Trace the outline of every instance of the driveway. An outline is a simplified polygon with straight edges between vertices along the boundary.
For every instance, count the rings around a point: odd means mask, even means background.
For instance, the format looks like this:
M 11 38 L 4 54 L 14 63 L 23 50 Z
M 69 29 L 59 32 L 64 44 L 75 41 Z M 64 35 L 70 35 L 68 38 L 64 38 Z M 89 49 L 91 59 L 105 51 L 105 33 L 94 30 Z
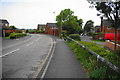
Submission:
M 93 42 L 97 44 L 104 45 L 105 45 L 105 42 L 102 42 L 92 41 L 92 37 L 90 36 L 80 36 L 81 40 L 82 41 Z

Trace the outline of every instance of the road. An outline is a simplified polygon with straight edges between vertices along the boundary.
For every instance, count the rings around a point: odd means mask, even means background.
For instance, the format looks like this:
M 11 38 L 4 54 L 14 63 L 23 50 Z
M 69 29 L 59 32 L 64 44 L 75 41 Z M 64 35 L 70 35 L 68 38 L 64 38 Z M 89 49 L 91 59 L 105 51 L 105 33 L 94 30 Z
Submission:
M 41 64 L 44 58 L 45 58 L 49 51 L 53 42 L 52 38 L 46 35 L 34 34 L 33 35 L 29 35 L 29 36 L 17 39 L 10 40 L 3 38 L 2 43 L 3 44 L 2 47 L 2 55 L 0 55 L 0 58 L 2 58 L 2 77 L 5 78 L 32 78 L 30 77 L 34 78 L 33 76 L 37 75 L 34 73 L 38 71 L 38 70 L 41 66 Z

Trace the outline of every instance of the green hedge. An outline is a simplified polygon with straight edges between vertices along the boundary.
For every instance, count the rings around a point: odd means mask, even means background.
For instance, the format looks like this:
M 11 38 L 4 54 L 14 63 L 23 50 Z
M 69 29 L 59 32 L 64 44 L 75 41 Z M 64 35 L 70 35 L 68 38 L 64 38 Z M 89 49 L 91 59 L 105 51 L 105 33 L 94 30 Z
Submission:
M 67 41 L 68 45 L 71 47 L 75 54 L 77 58 L 80 63 L 81 64 L 82 64 L 85 69 L 86 69 L 88 73 L 90 78 L 92 79 L 90 80 L 107 80 L 105 79 L 110 80 L 119 80 L 120 77 L 119 74 L 110 68 L 105 64 L 99 60 L 97 60 L 97 58 L 93 55 L 87 51 L 85 50 L 80 46 L 75 43 L 76 42 L 71 41 Z M 85 44 L 92 47 L 93 46 L 97 47 L 92 49 L 94 49 L 99 52 L 99 48 L 94 45 L 96 44 L 89 43 L 91 44 L 83 43 L 84 44 Z M 104 51 L 103 51 L 103 55 L 106 55 L 110 53 L 108 52 L 104 53 Z M 117 58 L 116 57 L 116 62 L 118 62 Z M 111 60 L 113 57 L 115 56 L 111 56 Z M 80 42 L 82 43 L 81 40 Z M 102 51 L 100 51 L 101 52 L 102 54 Z
M 79 40 L 80 41 L 81 40 L 79 34 L 70 34 L 69 37 L 75 40 Z
M 22 33 L 12 33 L 9 35 L 10 39 L 12 39 L 19 38 L 27 35 L 28 34 Z

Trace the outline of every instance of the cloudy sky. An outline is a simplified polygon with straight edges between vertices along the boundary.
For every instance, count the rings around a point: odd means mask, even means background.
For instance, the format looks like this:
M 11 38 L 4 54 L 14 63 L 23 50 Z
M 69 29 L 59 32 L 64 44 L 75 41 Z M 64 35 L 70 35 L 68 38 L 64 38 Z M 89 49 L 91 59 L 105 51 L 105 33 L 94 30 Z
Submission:
M 14 25 L 18 28 L 33 28 L 31 29 L 37 28 L 37 24 L 46 24 L 47 22 L 51 22 L 51 23 L 55 22 L 55 16 L 57 16 L 60 12 L 62 10 L 70 8 L 73 12 L 74 10 L 74 15 L 79 17 L 77 18 L 81 19 L 79 18 L 83 19 L 85 25 L 85 22 L 89 20 L 92 20 L 96 23 L 93 25 L 99 25 L 100 23 L 100 17 L 99 17 L 95 14 L 99 13 L 94 9 L 90 9 L 89 6 L 90 4 L 86 1 L 88 0 L 0 0 L 0 18 L 3 19 L 7 19 L 9 21 L 10 25 Z M 53 13 L 54 11 L 55 13 L 55 14 Z

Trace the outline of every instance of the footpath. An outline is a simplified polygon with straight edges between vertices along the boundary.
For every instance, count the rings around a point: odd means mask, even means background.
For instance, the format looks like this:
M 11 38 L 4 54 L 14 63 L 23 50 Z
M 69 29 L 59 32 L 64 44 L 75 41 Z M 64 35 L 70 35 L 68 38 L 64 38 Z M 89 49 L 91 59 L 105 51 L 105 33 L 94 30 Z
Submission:
M 75 56 L 75 55 L 71 49 L 66 43 L 65 41 L 58 38 L 54 38 L 56 37 L 53 38 L 56 40 L 56 45 L 54 53 L 51 61 L 46 73 L 44 77 L 45 79 L 48 78 L 82 78 L 80 79 L 84 78 L 88 78 L 87 73 L 81 65 L 77 60 Z

